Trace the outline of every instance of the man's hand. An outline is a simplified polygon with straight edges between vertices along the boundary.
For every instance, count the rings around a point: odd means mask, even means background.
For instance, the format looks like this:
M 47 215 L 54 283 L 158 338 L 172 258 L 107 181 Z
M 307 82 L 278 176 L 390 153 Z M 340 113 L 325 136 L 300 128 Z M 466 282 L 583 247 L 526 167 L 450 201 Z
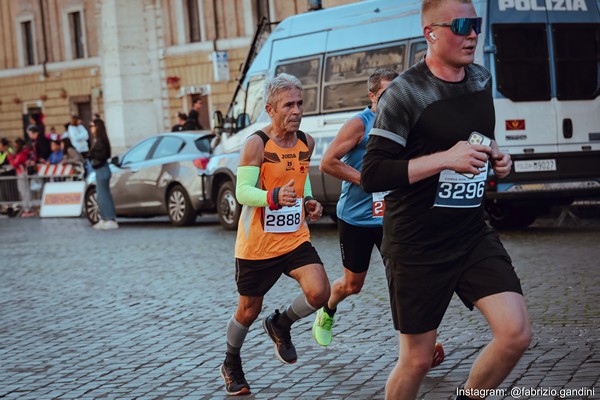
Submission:
M 322 206 L 317 200 L 313 199 L 312 199 L 304 203 L 305 210 L 307 211 L 309 219 L 312 221 L 316 221 L 320 219 L 322 215 L 323 211 L 323 207 Z
M 492 151 L 491 155 L 494 172 L 496 176 L 500 179 L 506 177 L 511 171 L 512 165 L 512 161 L 510 155 L 506 153 L 500 151 L 496 141 L 492 141 L 492 146 L 491 144 Z
M 293 185 L 296 182 L 292 179 L 288 183 L 280 188 L 278 195 L 278 202 L 279 206 L 294 206 L 296 203 L 297 195 Z
M 474 144 L 469 144 L 465 141 L 460 141 L 446 152 L 446 167 L 460 173 L 471 173 L 477 175 L 480 173 L 479 168 L 484 167 L 489 157 L 488 154 L 492 154 L 492 147 Z

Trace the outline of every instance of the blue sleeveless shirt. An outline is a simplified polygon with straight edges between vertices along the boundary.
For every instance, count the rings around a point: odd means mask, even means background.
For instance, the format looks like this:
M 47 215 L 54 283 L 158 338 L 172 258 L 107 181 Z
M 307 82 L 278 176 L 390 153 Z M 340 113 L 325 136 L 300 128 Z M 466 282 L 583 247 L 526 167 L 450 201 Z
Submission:
M 367 227 L 376 227 L 382 225 L 382 217 L 373 217 L 372 212 L 372 195 L 365 192 L 359 186 L 343 180 L 342 185 L 342 190 L 336 209 L 338 218 L 351 225 Z M 362 160 L 366 150 L 368 135 L 374 124 L 375 114 L 368 106 L 353 118 L 360 118 L 364 124 L 365 128 L 363 140 L 340 160 L 359 171 L 362 171 Z

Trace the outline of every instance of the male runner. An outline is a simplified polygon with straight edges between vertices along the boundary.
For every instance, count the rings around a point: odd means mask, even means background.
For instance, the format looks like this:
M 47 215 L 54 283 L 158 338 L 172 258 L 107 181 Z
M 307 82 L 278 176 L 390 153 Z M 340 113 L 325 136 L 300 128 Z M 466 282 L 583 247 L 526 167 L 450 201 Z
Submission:
M 380 99 L 377 115 L 364 158 L 361 184 L 367 192 L 391 190 L 386 199 L 382 248 L 386 267 L 394 325 L 399 332 L 400 349 L 398 363 L 389 376 L 386 387 L 386 399 L 414 399 L 429 367 L 437 329 L 455 291 L 469 309 L 477 307 L 491 326 L 493 338 L 476 359 L 464 389 L 495 389 L 510 372 L 527 348 L 531 338 L 529 319 L 519 280 L 497 233 L 486 224 L 482 202 L 489 158 L 495 174 L 501 179 L 511 171 L 510 155 L 500 152 L 494 140 L 487 146 L 466 141 L 474 131 L 493 139 L 495 122 L 494 104 L 491 94 L 491 75 L 486 69 L 473 63 L 481 23 L 470 0 L 423 0 L 421 18 L 424 36 L 429 45 L 425 59 L 400 75 L 389 87 Z
M 344 124 L 326 151 L 320 165 L 321 171 L 342 180 L 342 190 L 337 206 L 338 227 L 341 253 L 344 268 L 342 276 L 333 282 L 331 289 L 331 295 L 327 303 L 318 310 L 313 326 L 313 335 L 317 343 L 322 346 L 328 346 L 332 340 L 332 331 L 337 305 L 347 297 L 359 293 L 363 287 L 370 262 L 371 254 L 374 246 L 380 249 L 382 237 L 383 197 L 385 192 L 372 195 L 364 192 L 360 186 L 361 167 L 369 132 L 373 125 L 378 100 L 382 93 L 399 74 L 391 69 L 377 69 L 368 79 L 368 96 L 372 104 Z M 436 366 L 443 361 L 444 355 L 442 346 L 438 342 L 431 366 Z
M 310 242 L 310 235 L 304 213 L 314 222 L 322 216 L 322 205 L 312 198 L 308 169 L 314 146 L 313 138 L 299 130 L 303 110 L 302 83 L 293 75 L 281 74 L 266 83 L 266 111 L 271 119 L 271 124 L 249 137 L 243 148 L 237 173 L 236 196 L 242 207 L 236 242 L 236 280 L 239 296 L 237 309 L 227 324 L 227 354 L 220 370 L 225 382 L 226 393 L 230 395 L 249 394 L 250 390 L 242 368 L 240 350 L 250 326 L 260 313 L 264 296 L 276 282 L 283 273 L 298 281 L 302 291 L 284 312 L 276 311 L 263 320 L 263 327 L 275 344 L 275 355 L 281 361 L 288 364 L 296 362 L 297 356 L 290 334 L 292 323 L 313 313 L 325 303 L 330 293 L 328 278 L 319 256 Z

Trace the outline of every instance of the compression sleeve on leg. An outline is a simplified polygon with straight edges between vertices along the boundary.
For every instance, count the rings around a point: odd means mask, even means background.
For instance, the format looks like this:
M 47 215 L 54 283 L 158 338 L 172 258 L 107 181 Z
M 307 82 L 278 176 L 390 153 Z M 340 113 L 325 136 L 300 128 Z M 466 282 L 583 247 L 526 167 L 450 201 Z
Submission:
M 237 168 L 236 195 L 237 201 L 241 204 L 256 207 L 262 207 L 270 205 L 267 200 L 267 191 L 256 187 L 259 178 L 260 168 L 255 166 L 241 166 Z
M 227 325 L 227 348 L 228 352 L 232 354 L 239 355 L 240 351 L 245 339 L 247 332 L 248 334 L 249 327 L 244 326 L 235 319 L 235 315 L 232 315 Z

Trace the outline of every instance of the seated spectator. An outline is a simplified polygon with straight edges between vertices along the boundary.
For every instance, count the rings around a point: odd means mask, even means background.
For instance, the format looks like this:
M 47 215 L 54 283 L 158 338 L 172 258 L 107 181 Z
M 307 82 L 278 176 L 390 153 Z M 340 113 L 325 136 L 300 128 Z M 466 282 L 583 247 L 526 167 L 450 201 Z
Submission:
M 81 164 L 83 167 L 84 161 L 83 156 L 76 150 L 72 144 L 71 140 L 68 138 L 63 138 L 61 141 L 61 146 L 63 154 L 63 158 L 61 163 L 66 164 Z
M 63 152 L 61 148 L 61 145 L 60 141 L 56 140 L 52 140 L 51 143 L 51 150 L 52 152 L 46 161 L 46 164 L 60 164 L 63 159 Z
M 56 132 L 56 128 L 53 126 L 51 126 L 49 131 L 46 135 L 46 138 L 52 141 L 52 140 L 56 140 L 60 141 L 61 139 L 61 135 Z

